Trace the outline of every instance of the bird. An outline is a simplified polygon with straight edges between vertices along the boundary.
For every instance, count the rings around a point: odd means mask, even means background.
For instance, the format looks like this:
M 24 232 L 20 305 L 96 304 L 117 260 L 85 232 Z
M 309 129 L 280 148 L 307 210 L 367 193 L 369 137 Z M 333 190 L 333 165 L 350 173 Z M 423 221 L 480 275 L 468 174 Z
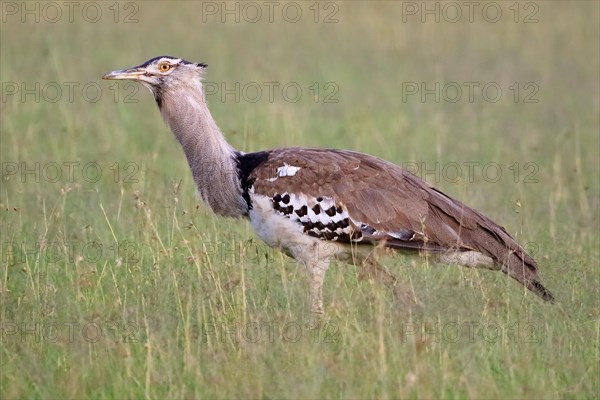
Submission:
M 255 152 L 242 152 L 229 144 L 209 111 L 203 86 L 207 65 L 169 56 L 158 56 L 134 67 L 117 70 L 105 74 L 102 79 L 135 81 L 148 88 L 153 95 L 163 118 L 183 149 L 201 200 L 218 216 L 247 219 L 257 235 L 268 245 L 281 250 L 304 266 L 309 276 L 310 310 L 316 314 L 324 314 L 323 297 L 324 276 L 331 262 L 336 261 L 372 267 L 385 272 L 373 255 L 376 248 L 392 249 L 400 252 L 426 256 L 440 263 L 501 271 L 547 302 L 555 302 L 555 296 L 541 284 L 537 262 L 527 253 L 505 229 L 478 211 L 450 197 L 412 173 L 395 164 L 377 157 L 349 150 L 302 147 L 279 148 Z

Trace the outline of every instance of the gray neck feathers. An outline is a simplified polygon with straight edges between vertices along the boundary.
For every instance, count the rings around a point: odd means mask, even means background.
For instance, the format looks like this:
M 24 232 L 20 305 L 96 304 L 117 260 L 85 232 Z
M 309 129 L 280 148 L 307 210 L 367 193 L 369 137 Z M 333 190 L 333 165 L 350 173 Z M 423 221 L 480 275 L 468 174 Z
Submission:
M 214 212 L 220 215 L 234 217 L 244 216 L 247 212 L 247 206 L 243 198 L 235 155 L 236 151 L 225 139 L 209 111 L 203 93 L 200 81 L 196 80 L 192 82 L 181 83 L 165 88 L 160 94 L 160 110 L 164 119 L 180 143 L 185 153 L 201 198 L 209 205 Z

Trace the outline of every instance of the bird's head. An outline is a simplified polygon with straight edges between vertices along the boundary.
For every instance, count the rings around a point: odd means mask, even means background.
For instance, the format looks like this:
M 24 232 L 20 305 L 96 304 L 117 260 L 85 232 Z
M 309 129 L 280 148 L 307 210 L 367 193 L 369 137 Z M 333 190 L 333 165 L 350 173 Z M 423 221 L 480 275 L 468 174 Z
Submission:
M 104 75 L 102 79 L 113 80 L 131 80 L 139 82 L 149 89 L 155 96 L 159 100 L 164 92 L 170 88 L 183 84 L 198 83 L 202 78 L 207 65 L 202 63 L 193 63 L 179 58 L 167 56 L 160 56 L 151 59 L 138 66 L 110 72 Z

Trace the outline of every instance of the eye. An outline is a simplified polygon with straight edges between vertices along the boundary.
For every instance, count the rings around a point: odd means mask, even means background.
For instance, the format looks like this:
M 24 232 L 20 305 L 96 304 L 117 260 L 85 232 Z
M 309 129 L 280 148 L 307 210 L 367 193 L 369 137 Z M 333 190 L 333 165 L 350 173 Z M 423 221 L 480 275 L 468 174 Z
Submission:
M 171 64 L 165 62 L 158 65 L 158 68 L 160 72 L 166 72 L 170 70 L 172 66 L 171 65 Z

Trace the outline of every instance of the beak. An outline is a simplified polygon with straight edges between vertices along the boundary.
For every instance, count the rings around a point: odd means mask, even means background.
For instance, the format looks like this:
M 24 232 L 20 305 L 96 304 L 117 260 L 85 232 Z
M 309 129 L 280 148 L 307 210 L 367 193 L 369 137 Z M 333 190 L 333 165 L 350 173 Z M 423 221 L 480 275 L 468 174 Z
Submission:
M 111 80 L 140 80 L 140 77 L 147 73 L 142 69 L 135 67 L 133 68 L 129 68 L 121 70 L 116 70 L 108 73 L 103 76 L 102 79 Z

